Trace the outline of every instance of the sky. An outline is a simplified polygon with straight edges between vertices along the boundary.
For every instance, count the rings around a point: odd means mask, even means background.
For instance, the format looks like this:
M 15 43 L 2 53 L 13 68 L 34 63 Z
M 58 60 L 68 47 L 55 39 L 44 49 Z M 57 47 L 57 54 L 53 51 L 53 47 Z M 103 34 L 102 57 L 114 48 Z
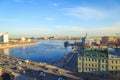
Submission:
M 8 32 L 10 36 L 73 36 L 77 37 L 81 36 L 85 36 L 85 35 L 87 32 L 89 36 L 116 36 L 116 33 L 120 33 L 120 0 L 0 0 L 0 32 Z

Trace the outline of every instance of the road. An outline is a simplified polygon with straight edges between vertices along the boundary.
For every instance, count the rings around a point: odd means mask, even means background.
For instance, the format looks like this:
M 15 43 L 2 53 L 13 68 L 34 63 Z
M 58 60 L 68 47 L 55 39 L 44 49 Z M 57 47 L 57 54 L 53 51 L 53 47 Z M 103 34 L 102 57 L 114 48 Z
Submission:
M 35 74 L 39 73 L 37 72 L 41 70 L 45 72 L 46 74 L 46 76 L 44 80 L 57 80 L 58 76 L 62 75 L 66 76 L 68 80 L 81 80 L 81 79 L 72 74 L 70 74 L 71 71 L 61 68 L 57 66 L 49 65 L 51 64 L 44 63 L 38 62 L 40 63 L 36 62 L 31 62 L 33 61 L 25 62 L 24 60 L 16 58 L 16 57 L 7 56 L 7 55 L 0 54 L 0 65 L 2 68 L 7 70 L 13 73 L 13 71 L 16 75 L 17 73 L 16 80 L 21 80 L 24 76 L 26 79 L 24 80 L 29 80 L 28 78 L 32 79 L 32 80 L 38 76 L 38 75 Z M 74 59 L 76 59 L 76 54 L 74 54 L 73 59 L 71 56 L 71 58 L 65 66 L 66 67 L 70 66 L 70 64 L 71 60 L 74 64 Z M 30 70 L 34 72 L 31 73 L 22 73 L 27 70 L 26 69 L 32 69 Z M 55 72 L 55 69 L 58 69 L 61 73 L 61 74 L 57 72 Z M 74 66 L 75 65 L 71 65 L 70 69 L 71 67 L 71 70 Z M 18 75 L 19 73 L 19 77 Z M 21 76 L 23 77 L 20 77 Z

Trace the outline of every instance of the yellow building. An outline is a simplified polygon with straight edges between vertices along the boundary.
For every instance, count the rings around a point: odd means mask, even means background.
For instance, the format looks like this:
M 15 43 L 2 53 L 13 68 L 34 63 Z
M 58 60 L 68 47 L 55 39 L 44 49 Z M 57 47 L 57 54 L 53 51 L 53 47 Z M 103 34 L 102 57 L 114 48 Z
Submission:
M 114 37 L 110 36 L 112 37 L 107 36 L 103 36 L 105 37 L 102 37 L 102 43 L 114 43 L 118 42 L 118 38 L 116 37 Z
M 91 74 L 95 74 L 94 75 L 93 77 L 98 76 L 102 76 L 100 75 L 104 76 L 103 75 L 110 78 L 113 80 L 116 79 L 114 80 L 120 80 L 120 49 L 118 48 L 112 48 L 114 49 L 102 50 L 84 50 L 84 51 L 79 53 L 78 56 L 78 72 L 81 73 L 87 73 L 87 74 L 84 74 L 85 75 L 87 76 L 87 75 L 88 74 L 88 76 L 91 80 L 93 78 L 90 78 L 90 76 L 92 77 Z M 115 78 L 113 79 L 111 78 Z
M 108 67 L 110 71 L 116 70 L 120 70 L 120 49 L 118 48 L 113 48 L 115 49 L 110 49 L 109 52 L 110 54 L 108 56 L 108 64 L 109 66 Z
M 78 63 L 78 72 L 88 72 L 101 71 L 105 71 L 109 68 L 105 67 L 107 66 L 107 55 L 103 50 L 103 52 L 100 50 L 96 51 L 92 50 L 87 50 L 79 54 Z
M 98 71 L 104 71 L 108 70 L 109 71 L 116 70 L 120 70 L 120 53 L 119 55 L 120 51 L 119 53 L 120 50 L 111 52 L 112 51 L 109 52 L 110 54 L 104 52 L 94 51 L 89 50 L 84 52 L 83 52 L 79 54 L 78 61 L 78 72 L 83 72 Z
M 0 68 L 0 77 L 2 74 L 2 68 Z

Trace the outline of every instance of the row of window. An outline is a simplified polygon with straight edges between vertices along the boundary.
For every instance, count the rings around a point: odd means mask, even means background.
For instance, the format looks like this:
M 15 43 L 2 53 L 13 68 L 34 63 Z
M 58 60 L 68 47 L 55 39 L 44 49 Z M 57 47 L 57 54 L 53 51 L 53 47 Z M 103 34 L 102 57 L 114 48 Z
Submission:
M 98 65 L 96 64 L 92 64 L 88 63 L 90 64 L 86 63 L 85 62 L 85 66 L 87 66 L 98 67 Z
M 89 58 L 81 58 L 83 59 L 79 58 L 79 60 L 80 60 L 84 59 L 82 60 L 87 61 L 98 62 L 102 62 L 107 63 L 107 60 L 105 59 L 101 59 Z
M 98 69 L 92 68 L 84 68 L 84 70 L 81 69 L 83 68 L 79 67 L 79 70 L 85 71 L 85 72 L 88 71 L 88 72 L 91 71 L 98 71 Z
M 108 63 L 109 61 L 110 60 L 102 59 L 97 60 L 99 59 L 87 58 L 83 58 L 84 62 L 85 61 L 97 62 Z M 112 60 L 110 61 L 114 64 L 120 64 L 120 60 Z M 79 60 L 80 61 L 81 61 L 80 57 Z
M 111 69 L 114 70 L 120 70 L 120 66 L 111 66 Z
M 84 66 L 90 67 L 94 67 L 97 68 L 99 66 L 96 64 L 86 64 L 88 63 L 84 64 Z M 100 65 L 101 68 L 105 68 L 106 70 L 106 65 Z M 81 63 L 78 64 L 81 65 Z
M 94 71 L 98 71 L 98 68 L 85 68 L 84 66 L 84 69 L 83 67 L 84 71 Z M 120 70 L 120 67 L 116 66 L 111 66 L 108 70 L 116 70 Z M 108 69 L 105 67 L 107 66 L 101 66 L 103 67 L 99 69 L 101 70 L 99 71 L 106 70 Z M 82 69 L 82 67 L 78 67 L 78 69 L 83 71 Z
M 120 62 L 120 60 L 112 60 L 112 62 L 111 60 L 112 64 L 119 64 Z

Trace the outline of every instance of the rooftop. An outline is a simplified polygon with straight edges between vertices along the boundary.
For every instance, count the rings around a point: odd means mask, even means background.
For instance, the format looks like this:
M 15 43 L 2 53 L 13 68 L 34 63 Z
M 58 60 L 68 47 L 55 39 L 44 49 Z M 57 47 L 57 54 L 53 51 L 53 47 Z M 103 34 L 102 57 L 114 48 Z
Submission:
M 120 58 L 120 48 L 111 48 L 108 50 L 110 55 L 119 56 Z
M 105 50 L 102 50 L 98 49 L 100 50 L 94 49 L 86 49 L 82 52 L 80 52 L 78 56 L 81 57 L 92 57 L 97 58 L 95 57 L 100 58 L 107 58 L 108 56 L 108 52 L 105 48 Z

